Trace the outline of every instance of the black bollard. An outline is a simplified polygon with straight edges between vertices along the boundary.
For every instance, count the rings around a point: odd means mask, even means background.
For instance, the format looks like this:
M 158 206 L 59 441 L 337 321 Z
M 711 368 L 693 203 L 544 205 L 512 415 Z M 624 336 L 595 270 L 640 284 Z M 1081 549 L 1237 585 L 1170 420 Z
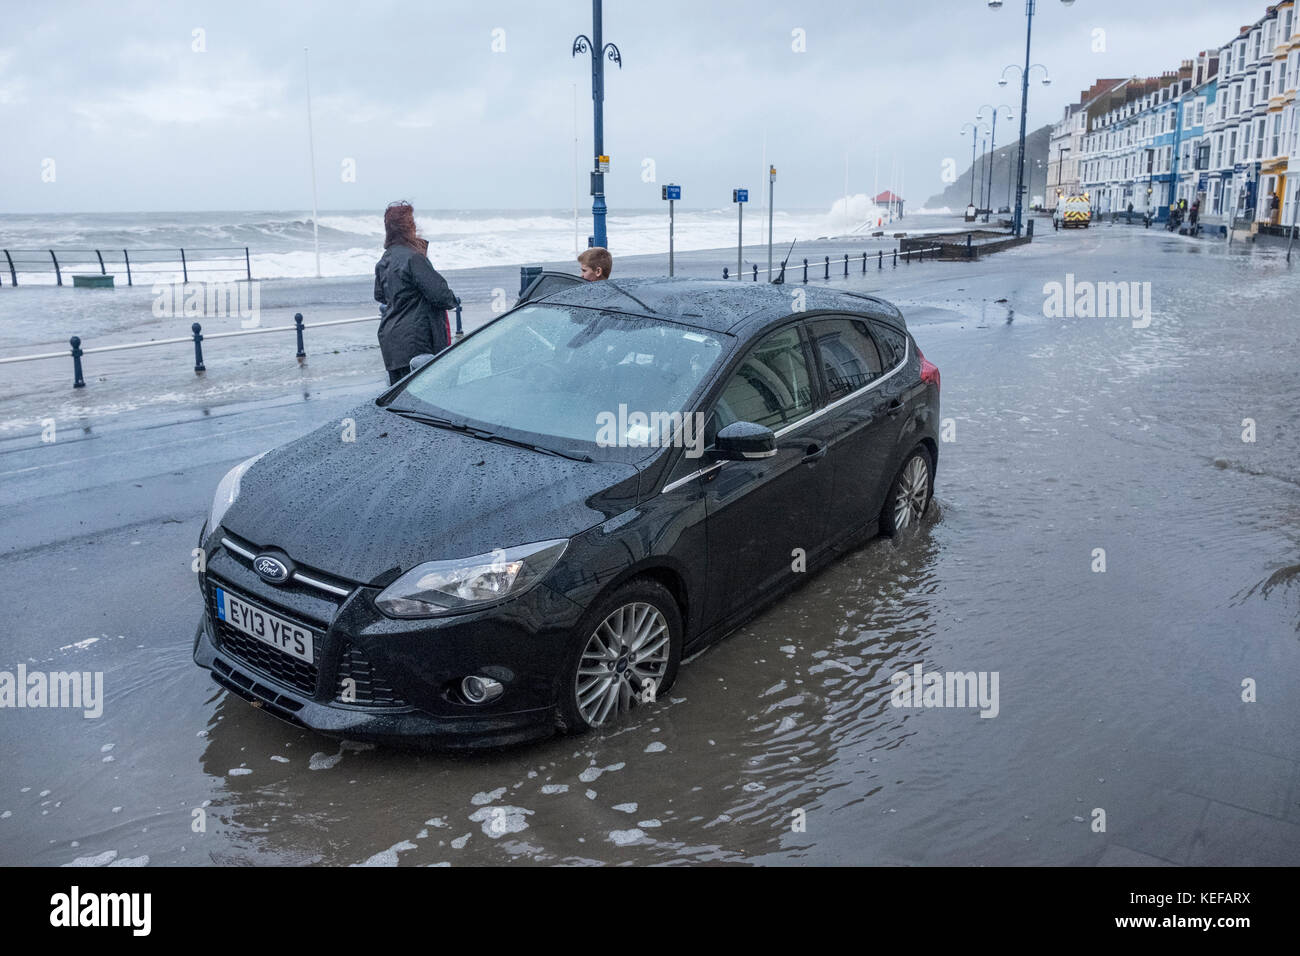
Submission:
M 824 279 L 829 280 L 829 256 L 825 256 L 825 266 Z
M 728 267 L 724 267 L 723 272 L 723 277 L 726 281 L 729 277 L 729 272 Z
M 803 283 L 807 284 L 808 278 L 808 259 L 805 257 L 803 260 Z
M 457 296 L 455 305 L 456 323 L 456 335 L 457 339 L 463 337 L 462 318 L 462 306 L 461 299 Z
M 520 266 L 520 290 L 519 295 L 522 295 L 527 288 L 543 271 L 542 267 Z
M 897 264 L 898 251 L 899 250 L 895 249 L 892 254 L 892 258 L 893 260 L 892 265 L 895 269 Z
M 878 250 L 878 270 L 883 269 L 883 250 Z
M 83 353 L 81 349 L 81 339 L 75 335 L 70 338 L 71 352 L 74 363 L 74 388 L 81 388 L 85 387 L 81 358 Z
M 864 251 L 862 258 L 862 272 L 865 276 L 867 265 L 867 253 Z
M 844 254 L 844 260 L 843 264 L 844 272 L 844 277 L 848 277 L 849 258 L 848 254 Z
M 301 313 L 295 313 L 294 320 L 296 330 L 297 348 L 296 356 L 300 361 L 306 357 L 303 332 L 304 332 L 304 321 Z
M 973 235 L 969 232 L 966 238 L 966 256 L 968 259 L 973 258 Z
M 758 268 L 756 262 L 753 266 L 753 281 L 757 283 L 758 273 Z
M 195 363 L 194 370 L 196 374 L 200 374 L 206 371 L 203 360 L 201 348 L 202 335 L 201 334 L 201 325 L 195 321 L 192 326 L 195 350 Z

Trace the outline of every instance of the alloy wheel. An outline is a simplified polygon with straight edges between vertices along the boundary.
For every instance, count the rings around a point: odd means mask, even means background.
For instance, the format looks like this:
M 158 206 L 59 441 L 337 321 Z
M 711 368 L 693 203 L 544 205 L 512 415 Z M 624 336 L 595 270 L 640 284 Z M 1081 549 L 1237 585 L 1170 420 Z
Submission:
M 600 726 L 631 710 L 648 689 L 657 690 L 668 664 L 670 647 L 669 625 L 663 614 L 653 604 L 635 602 L 621 606 L 609 614 L 591 634 L 579 663 L 575 685 L 576 700 L 579 712 L 589 726 Z
M 894 524 L 897 529 L 902 529 L 919 522 L 928 502 L 929 494 L 929 472 L 928 465 L 924 457 L 918 454 L 910 459 L 900 476 L 897 495 L 894 505 Z

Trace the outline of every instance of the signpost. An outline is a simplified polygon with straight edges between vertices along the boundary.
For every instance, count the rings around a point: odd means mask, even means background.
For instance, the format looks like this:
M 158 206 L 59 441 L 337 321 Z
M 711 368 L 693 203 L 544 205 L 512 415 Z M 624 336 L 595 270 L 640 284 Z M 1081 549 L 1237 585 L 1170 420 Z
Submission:
M 740 280 L 743 266 L 743 212 L 744 204 L 748 202 L 748 189 L 735 188 L 733 192 L 733 203 L 737 203 L 738 211 L 738 254 L 736 274 L 737 279 Z
M 773 228 L 773 214 L 774 184 L 776 176 L 776 167 L 773 165 L 769 167 L 769 197 L 768 210 L 769 214 L 768 273 L 769 281 L 771 280 L 773 259 L 772 254 Z
M 674 184 L 666 184 L 662 186 L 661 197 L 669 202 L 669 277 L 674 276 L 674 202 L 681 199 L 681 186 Z

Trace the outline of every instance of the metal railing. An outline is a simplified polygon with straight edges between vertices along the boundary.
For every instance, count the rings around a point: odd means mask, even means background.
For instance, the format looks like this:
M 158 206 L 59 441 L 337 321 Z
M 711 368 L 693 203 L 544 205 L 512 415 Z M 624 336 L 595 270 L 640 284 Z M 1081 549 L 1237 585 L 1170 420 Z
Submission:
M 191 273 L 243 272 L 245 280 L 252 281 L 249 247 L 188 247 L 184 248 L 124 249 L 1 249 L 4 259 L 0 269 L 7 268 L 13 286 L 18 286 L 18 274 L 55 274 L 57 285 L 63 286 L 63 273 L 70 269 L 84 268 L 97 269 L 97 275 L 125 275 L 129 287 L 136 275 L 174 274 L 179 271 L 187 283 Z M 0 271 L 0 286 L 4 282 Z
M 930 252 L 932 260 L 943 250 L 941 244 L 904 251 L 893 249 L 887 256 L 884 250 L 879 250 L 875 256 L 865 251 L 859 256 L 844 255 L 833 259 L 829 255 L 823 256 L 823 263 L 816 263 L 815 258 L 810 266 L 815 270 L 822 269 L 821 278 L 828 281 L 831 277 L 832 263 L 838 274 L 848 278 L 851 264 L 861 264 L 861 274 L 867 273 L 869 262 L 874 262 L 881 271 L 886 260 L 891 261 L 891 268 L 896 268 L 901 257 L 907 265 L 915 258 L 919 261 L 924 261 L 925 255 Z M 766 274 L 777 273 L 780 277 L 786 270 L 788 265 L 774 266 L 770 269 L 761 269 L 754 263 L 749 274 L 752 282 L 757 282 L 760 272 Z M 809 258 L 802 258 L 802 283 L 808 283 L 810 263 Z M 733 278 L 728 267 L 723 267 L 723 280 Z M 742 281 L 747 276 L 737 273 L 734 277 Z M 793 269 L 800 268 L 796 264 Z
M 204 335 L 200 323 L 192 322 L 190 335 L 157 340 L 110 345 L 83 349 L 81 337 L 74 335 L 69 340 L 70 350 L 0 358 L 0 365 L 72 357 L 74 372 L 74 388 L 85 387 L 82 358 L 88 355 L 186 343 L 192 343 L 194 348 L 194 373 L 199 374 L 206 372 L 202 346 L 203 341 L 294 330 L 296 334 L 296 357 L 300 363 L 306 358 L 304 330 L 380 320 L 383 316 L 377 315 L 330 320 L 308 324 L 304 322 L 302 313 L 295 313 L 293 326 L 270 326 Z M 462 302 L 457 298 L 455 308 L 455 337 L 462 337 Z

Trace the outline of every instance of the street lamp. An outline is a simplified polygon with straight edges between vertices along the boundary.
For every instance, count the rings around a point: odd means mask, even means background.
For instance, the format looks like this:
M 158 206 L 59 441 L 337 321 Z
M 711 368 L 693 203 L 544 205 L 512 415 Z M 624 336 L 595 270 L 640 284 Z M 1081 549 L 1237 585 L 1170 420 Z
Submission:
M 980 192 L 980 202 L 978 208 L 987 209 L 989 205 L 989 198 L 985 192 L 985 179 L 984 172 L 987 166 L 991 165 L 991 156 L 987 149 L 988 143 L 988 129 L 985 125 L 980 144 L 980 174 L 979 178 Z
M 993 165 L 993 161 L 995 157 L 995 143 L 996 121 L 1000 110 L 1006 109 L 1008 120 L 1013 116 L 1011 108 L 1005 104 L 1001 104 L 996 107 L 986 103 L 977 113 L 977 120 L 981 119 L 985 109 L 992 111 L 992 123 L 990 135 L 990 148 L 991 154 L 989 163 L 988 192 L 990 199 L 988 208 L 991 212 L 991 200 Z M 984 221 L 989 222 L 989 213 L 986 211 Z M 1010 176 L 1008 170 L 1008 186 L 1010 182 Z
M 1016 64 L 1011 64 L 1004 68 L 1002 75 L 998 81 L 998 86 L 1007 86 L 1009 81 L 1005 78 L 1007 70 L 1014 70 L 1023 72 L 1022 68 Z M 1051 80 L 1046 67 L 1038 62 L 1030 65 L 1030 71 L 1035 68 L 1041 68 L 1044 72 L 1044 77 L 1041 81 L 1042 85 L 1047 86 L 1051 84 Z
M 972 153 L 971 176 L 971 186 L 970 205 L 974 206 L 974 191 L 976 179 L 975 168 L 975 153 L 977 142 L 979 138 L 978 134 L 980 129 L 983 124 L 967 122 L 963 126 L 959 135 L 966 135 L 968 126 L 972 132 Z
M 615 43 L 603 43 L 602 0 L 593 0 L 593 30 L 592 39 L 580 34 L 574 39 L 571 56 L 586 52 L 591 53 L 592 91 L 594 115 L 594 166 L 591 176 L 591 194 L 593 198 L 593 235 L 590 244 L 599 247 L 607 247 L 606 228 L 606 208 L 604 190 L 604 174 L 608 169 L 603 147 L 603 62 L 606 56 L 621 68 L 621 54 Z
M 1025 64 L 1021 72 L 1022 100 L 1020 114 L 1020 127 L 1016 200 L 1013 221 L 1013 232 L 1016 237 L 1020 235 L 1022 220 L 1023 184 L 1026 124 L 1029 75 L 1031 70 L 1030 55 L 1033 17 L 1037 0 L 1026 0 L 1025 7 L 1027 22 L 1025 52 Z M 988 6 L 997 11 L 1002 5 L 1002 0 L 988 0 Z M 1060 0 L 1063 6 L 1071 6 L 1074 0 Z M 1000 85 L 1006 85 L 1004 69 Z M 1050 84 L 1050 78 L 1044 78 L 1044 85 Z
M 1063 176 L 1064 153 L 1071 151 L 1072 147 L 1064 145 L 1058 146 L 1058 187 L 1062 186 Z

